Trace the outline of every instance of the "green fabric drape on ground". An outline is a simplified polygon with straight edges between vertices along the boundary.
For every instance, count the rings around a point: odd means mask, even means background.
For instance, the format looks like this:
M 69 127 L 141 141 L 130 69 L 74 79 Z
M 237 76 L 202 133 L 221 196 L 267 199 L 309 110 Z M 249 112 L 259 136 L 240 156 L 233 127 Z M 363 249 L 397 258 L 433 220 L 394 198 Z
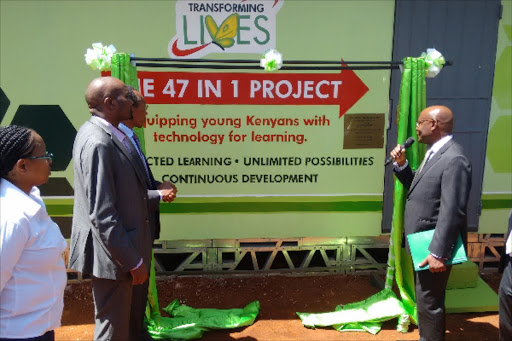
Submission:
M 111 76 L 117 78 L 121 80 L 126 84 L 131 86 L 138 90 L 138 83 L 137 70 L 135 66 L 131 63 L 129 54 L 124 53 L 117 53 L 112 56 L 111 63 Z M 134 127 L 133 129 L 135 133 L 138 137 L 140 141 L 142 151 L 145 152 L 145 145 L 144 132 L 143 128 Z
M 176 299 L 163 309 L 173 317 L 165 317 L 160 314 L 155 276 L 154 256 L 150 270 L 150 276 L 148 294 L 148 304 L 146 308 L 145 322 L 150 335 L 155 339 L 189 340 L 201 338 L 205 332 L 214 329 L 230 329 L 242 327 L 253 324 L 259 313 L 260 305 L 258 301 L 251 302 L 244 309 L 198 309 L 179 304 L 178 300 Z
M 376 333 L 380 330 L 382 322 L 400 316 L 397 329 L 402 332 L 406 332 L 409 320 L 417 324 L 417 314 L 414 290 L 414 276 L 411 258 L 405 249 L 401 247 L 403 235 L 403 220 L 407 191 L 399 181 L 395 178 L 394 189 L 394 202 L 392 224 L 385 289 L 366 300 L 337 308 L 336 312 L 315 314 L 297 313 L 306 327 L 332 326 L 339 331 L 346 331 L 355 330 Z M 408 57 L 403 60 L 403 64 L 397 120 L 398 129 L 397 142 L 402 145 L 409 136 L 417 140 L 415 125 L 420 113 L 426 106 L 425 75 L 425 68 L 428 67 L 423 57 L 417 58 Z M 413 170 L 417 169 L 425 153 L 425 144 L 415 143 L 407 149 L 407 159 Z M 395 279 L 401 296 L 400 302 L 392 291 L 393 279 Z M 401 304 L 396 306 L 395 301 Z
M 382 322 L 398 317 L 404 313 L 404 309 L 402 304 L 396 297 L 393 291 L 388 289 L 384 289 L 376 294 L 360 302 L 337 306 L 334 312 L 320 313 L 297 313 L 303 324 L 307 327 L 323 327 L 330 326 L 339 331 L 367 331 L 375 335 L 381 328 Z

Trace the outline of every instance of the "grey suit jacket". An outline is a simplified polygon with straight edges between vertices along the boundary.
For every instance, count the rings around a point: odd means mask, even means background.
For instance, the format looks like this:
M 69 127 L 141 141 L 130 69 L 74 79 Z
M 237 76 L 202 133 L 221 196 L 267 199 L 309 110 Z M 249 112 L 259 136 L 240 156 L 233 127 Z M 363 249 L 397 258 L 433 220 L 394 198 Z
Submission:
M 141 170 L 143 172 L 148 190 L 149 204 L 149 208 L 150 212 L 149 217 L 149 221 L 151 229 L 151 240 L 159 239 L 160 235 L 160 212 L 159 208 L 160 200 L 160 194 L 157 189 L 161 182 L 155 180 L 150 167 L 145 158 L 144 157 L 144 161 L 137 155 L 135 162 Z
M 160 232 L 161 228 L 160 221 L 160 212 L 159 207 L 160 199 L 158 191 L 158 203 L 151 205 L 152 211 L 153 212 L 150 216 L 150 223 L 152 227 L 152 240 L 159 239 L 160 237 Z M 155 180 L 150 167 L 146 160 L 145 162 L 147 168 L 149 172 L 149 189 L 156 191 L 161 182 Z
M 471 185 L 471 164 L 462 147 L 452 139 L 430 158 L 416 178 L 410 167 L 396 173 L 397 177 L 409 191 L 407 197 L 404 218 L 404 229 L 405 235 L 426 230 L 435 229 L 433 238 L 428 250 L 439 257 L 450 258 L 452 253 L 457 236 L 461 234 L 464 244 L 467 244 L 467 206 Z M 410 253 L 408 242 L 406 242 L 407 249 Z
M 77 134 L 73 149 L 74 183 L 75 192 L 70 255 L 70 268 L 99 278 L 112 279 L 124 279 L 129 277 L 129 273 L 142 259 L 148 269 L 151 261 L 151 249 L 152 245 L 149 215 L 151 203 L 156 198 L 150 198 L 144 174 L 135 156 L 128 152 L 121 142 L 95 117 L 93 117 L 82 126 Z
M 152 237 L 152 241 L 159 239 L 160 233 L 160 213 L 159 209 L 160 199 L 160 194 L 157 189 L 161 182 L 157 181 L 154 177 L 150 167 L 145 158 L 145 156 L 139 146 L 135 147 L 135 138 L 130 143 L 134 148 L 137 148 L 144 157 L 143 160 L 137 153 L 136 157 L 135 162 L 140 168 L 144 175 L 148 189 L 148 196 L 154 200 L 150 200 L 150 212 L 149 217 L 151 229 Z M 131 129 L 124 124 L 120 124 L 119 128 L 124 132 L 126 132 Z M 135 134 L 134 132 L 131 133 Z

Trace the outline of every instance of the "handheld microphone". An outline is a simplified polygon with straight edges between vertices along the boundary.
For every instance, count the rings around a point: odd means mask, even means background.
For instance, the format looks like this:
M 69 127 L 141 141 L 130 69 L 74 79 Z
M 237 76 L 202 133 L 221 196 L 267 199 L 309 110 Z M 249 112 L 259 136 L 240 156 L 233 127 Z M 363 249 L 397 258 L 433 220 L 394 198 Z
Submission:
M 404 143 L 401 147 L 401 150 L 404 150 L 411 146 L 415 141 L 412 137 L 408 137 Z M 386 166 L 393 162 L 393 158 L 391 156 L 386 160 L 385 165 Z

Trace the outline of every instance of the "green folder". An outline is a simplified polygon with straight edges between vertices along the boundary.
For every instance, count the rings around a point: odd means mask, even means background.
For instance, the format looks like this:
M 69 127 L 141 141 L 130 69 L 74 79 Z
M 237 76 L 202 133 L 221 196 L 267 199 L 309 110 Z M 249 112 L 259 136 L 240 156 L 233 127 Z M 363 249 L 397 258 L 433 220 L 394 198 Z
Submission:
M 433 237 L 435 229 L 432 229 L 411 234 L 407 236 L 410 248 L 411 254 L 412 259 L 415 271 L 428 270 L 428 264 L 420 268 L 419 265 L 430 253 L 428 249 Z M 461 235 L 458 234 L 454 250 L 453 257 L 445 262 L 449 265 L 462 263 L 467 261 L 467 258 L 462 241 Z

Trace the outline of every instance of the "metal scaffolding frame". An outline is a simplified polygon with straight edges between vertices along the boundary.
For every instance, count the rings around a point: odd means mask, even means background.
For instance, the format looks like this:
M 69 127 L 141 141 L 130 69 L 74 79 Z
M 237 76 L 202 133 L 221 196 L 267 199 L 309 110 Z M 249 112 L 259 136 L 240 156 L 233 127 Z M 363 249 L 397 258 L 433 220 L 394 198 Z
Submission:
M 283 273 L 326 274 L 331 273 L 356 275 L 385 273 L 389 246 L 389 235 L 372 237 L 312 238 L 231 239 L 219 240 L 158 241 L 154 244 L 155 268 L 157 275 L 183 275 L 216 274 L 232 275 L 241 274 Z M 480 273 L 497 272 L 501 252 L 504 245 L 504 234 L 486 234 L 470 233 L 468 237 L 468 258 L 479 266 Z M 89 278 L 68 269 L 68 281 L 81 281 Z M 63 254 L 67 266 L 69 250 Z

